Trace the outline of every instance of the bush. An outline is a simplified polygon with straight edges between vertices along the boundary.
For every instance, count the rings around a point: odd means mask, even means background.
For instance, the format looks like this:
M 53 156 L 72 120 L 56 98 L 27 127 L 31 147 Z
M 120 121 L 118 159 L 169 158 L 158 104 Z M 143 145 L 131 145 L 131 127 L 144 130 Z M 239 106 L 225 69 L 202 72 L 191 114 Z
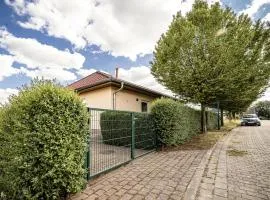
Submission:
M 178 145 L 183 143 L 191 137 L 196 134 L 200 132 L 200 113 L 190 108 L 186 107 L 182 104 L 176 101 L 169 99 L 157 99 L 152 105 L 151 111 L 155 130 L 159 142 L 170 146 L 174 145 Z
M 152 105 L 151 111 L 155 132 L 157 136 L 159 143 L 168 145 L 169 146 L 175 146 L 183 143 L 188 140 L 193 136 L 201 132 L 201 115 L 200 111 L 190 108 L 179 102 L 171 99 L 167 99 L 163 98 L 164 99 L 159 99 L 155 101 Z M 208 128 L 214 128 L 214 113 L 208 112 Z
M 101 113 L 100 120 L 101 131 L 103 139 L 103 143 L 111 145 L 122 146 L 130 147 L 131 143 L 132 119 L 131 112 L 115 111 L 106 111 Z M 151 122 L 150 115 L 146 113 L 134 113 L 135 121 L 135 148 L 142 148 L 146 149 L 148 148 L 152 148 L 155 142 L 155 139 L 151 131 L 152 125 L 151 127 Z
M 6 109 L 7 108 L 4 107 L 0 108 L 0 199 L 16 199 L 16 194 L 17 190 L 15 182 L 12 180 L 16 180 L 17 171 L 18 161 L 17 159 L 12 159 L 16 157 L 16 149 L 13 147 L 15 146 L 14 141 L 14 136 L 10 135 L 3 131 L 3 126 L 6 113 Z
M 74 193 L 80 191 L 85 183 L 84 155 L 86 150 L 88 130 L 87 117 L 87 112 L 85 107 L 80 99 L 75 93 L 53 83 L 49 81 L 34 81 L 31 85 L 22 89 L 17 96 L 12 97 L 9 104 L 4 106 L 0 123 L 1 139 L 1 150 L 0 154 L 1 158 L 1 174 L 0 189 L 7 199 L 16 199 L 20 198 L 27 199 L 58 199 L 67 195 L 67 193 Z

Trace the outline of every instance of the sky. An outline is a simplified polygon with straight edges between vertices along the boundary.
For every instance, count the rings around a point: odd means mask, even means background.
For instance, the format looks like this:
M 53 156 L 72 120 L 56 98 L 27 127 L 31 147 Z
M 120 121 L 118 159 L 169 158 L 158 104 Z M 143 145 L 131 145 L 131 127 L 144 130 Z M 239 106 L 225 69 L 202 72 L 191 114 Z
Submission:
M 0 103 L 6 102 L 9 95 L 17 93 L 19 87 L 30 82 L 31 78 L 40 77 L 48 79 L 55 79 L 64 85 L 71 83 L 98 70 L 113 74 L 116 67 L 119 67 L 119 78 L 136 83 L 157 91 L 167 93 L 171 93 L 156 81 L 150 72 L 150 62 L 153 58 L 153 52 L 156 42 L 167 29 L 173 15 L 180 11 L 184 14 L 190 11 L 194 0 L 130 0 L 126 1 L 120 0 L 67 0 L 63 1 L 55 0 L 0 0 Z M 247 13 L 253 20 L 261 19 L 270 22 L 270 0 L 207 0 L 210 4 L 219 1 L 224 7 L 229 6 L 237 13 Z M 260 100 L 270 100 L 270 88 Z

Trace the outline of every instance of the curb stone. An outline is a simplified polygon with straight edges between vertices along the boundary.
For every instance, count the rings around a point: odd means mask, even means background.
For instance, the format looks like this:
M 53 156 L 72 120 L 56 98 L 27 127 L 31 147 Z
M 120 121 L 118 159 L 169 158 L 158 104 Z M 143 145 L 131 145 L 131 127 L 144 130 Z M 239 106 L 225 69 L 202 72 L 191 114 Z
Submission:
M 199 189 L 200 184 L 202 180 L 205 169 L 209 162 L 209 160 L 213 152 L 216 148 L 219 141 L 217 141 L 215 145 L 210 149 L 207 151 L 202 160 L 195 173 L 186 190 L 184 195 L 183 200 L 195 200 L 196 198 L 197 193 Z M 223 142 L 232 134 L 230 133 L 234 130 L 232 130 L 226 134 L 224 138 L 222 138 Z

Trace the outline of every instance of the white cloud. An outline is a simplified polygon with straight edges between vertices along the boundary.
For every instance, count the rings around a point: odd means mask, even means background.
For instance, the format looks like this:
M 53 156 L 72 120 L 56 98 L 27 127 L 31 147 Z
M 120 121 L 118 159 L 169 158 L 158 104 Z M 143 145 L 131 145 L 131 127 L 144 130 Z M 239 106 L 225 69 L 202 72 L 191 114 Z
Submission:
M 0 53 L 0 61 L 1 65 L 0 76 L 0 81 L 1 81 L 6 77 L 8 77 L 15 74 L 19 73 L 19 69 L 17 69 L 13 67 L 12 66 L 12 65 L 14 61 L 14 60 L 13 56 L 7 55 L 1 55 Z
M 81 68 L 85 60 L 84 56 L 78 53 L 72 53 L 68 51 L 62 51 L 52 46 L 47 45 L 41 43 L 34 39 L 28 38 L 22 38 L 16 37 L 3 28 L 0 28 L 0 47 L 6 49 L 9 53 L 13 55 L 15 60 L 18 62 L 25 64 L 30 68 L 44 67 L 47 68 L 61 68 L 70 69 L 74 68 L 78 69 Z
M 151 69 L 148 67 L 144 66 L 140 66 L 138 67 L 132 67 L 129 69 L 127 69 L 119 68 L 119 73 L 118 78 L 137 84 L 162 93 L 169 95 L 173 95 L 171 91 L 167 90 L 165 87 L 158 83 L 151 73 Z
M 0 104 L 3 104 L 7 102 L 9 96 L 13 94 L 17 94 L 18 92 L 18 90 L 17 89 L 13 89 L 9 88 L 3 89 L 0 88 Z
M 38 78 L 51 79 L 55 79 L 58 81 L 63 83 L 63 82 L 75 80 L 77 78 L 75 74 L 69 71 L 59 68 L 43 68 L 34 70 L 30 70 L 26 68 L 22 67 L 21 66 L 20 71 L 21 73 L 31 78 Z
M 261 20 L 264 21 L 269 21 L 270 23 L 270 13 L 269 13 Z
M 82 69 L 77 70 L 76 72 L 80 77 L 84 77 L 89 75 L 97 71 L 96 69 L 91 69 L 93 68 L 87 69 L 82 68 Z
M 265 4 L 270 3 L 270 0 L 253 0 L 249 6 L 244 10 L 240 12 L 246 14 L 247 14 L 251 17 L 255 17 L 254 16 L 261 7 L 262 6 Z
M 94 44 L 98 45 L 104 51 L 108 51 L 114 56 L 125 56 L 135 60 L 138 55 L 142 55 L 152 53 L 155 43 L 163 32 L 165 32 L 172 19 L 172 15 L 176 14 L 179 9 L 184 14 L 191 9 L 194 0 L 166 0 L 153 0 L 143 1 L 131 0 L 127 1 L 119 0 L 102 0 L 98 1 L 94 0 L 72 0 L 66 1 L 52 0 L 40 1 L 6 0 L 6 3 L 12 7 L 20 15 L 29 17 L 26 21 L 17 22 L 23 27 L 37 30 L 45 32 L 49 35 L 60 38 L 64 38 L 70 41 L 77 48 L 82 48 L 87 45 Z M 216 0 L 206 0 L 211 3 L 218 1 Z
M 73 69 L 78 70 L 83 67 L 83 64 L 85 60 L 85 57 L 78 53 L 72 53 L 67 50 L 63 51 L 51 46 L 41 43 L 34 39 L 28 38 L 22 38 L 16 37 L 10 33 L 4 28 L 0 28 L 0 47 L 8 51 L 10 55 L 0 55 L 0 61 L 2 65 L 0 75 L 0 81 L 5 77 L 21 72 L 32 78 L 35 77 L 41 77 L 53 79 L 55 78 L 61 82 L 68 81 L 76 79 L 76 74 L 67 70 Z M 26 65 L 27 68 L 15 69 L 12 65 L 14 61 Z

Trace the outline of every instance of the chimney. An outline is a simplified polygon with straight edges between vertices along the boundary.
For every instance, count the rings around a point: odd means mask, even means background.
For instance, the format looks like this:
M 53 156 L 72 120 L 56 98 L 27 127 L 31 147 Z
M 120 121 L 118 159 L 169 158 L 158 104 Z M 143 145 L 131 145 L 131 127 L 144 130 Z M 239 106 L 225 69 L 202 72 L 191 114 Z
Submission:
M 115 78 L 118 79 L 118 74 L 119 68 L 117 66 L 115 69 Z

